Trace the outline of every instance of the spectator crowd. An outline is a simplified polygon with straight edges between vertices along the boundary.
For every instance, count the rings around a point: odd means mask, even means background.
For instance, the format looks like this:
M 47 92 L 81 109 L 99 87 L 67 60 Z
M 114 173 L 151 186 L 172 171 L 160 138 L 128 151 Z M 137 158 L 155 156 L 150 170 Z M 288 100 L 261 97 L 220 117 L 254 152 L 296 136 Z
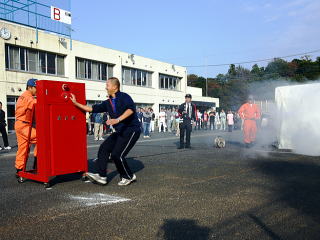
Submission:
M 152 132 L 158 131 L 159 132 L 167 132 L 179 136 L 179 125 L 182 121 L 181 116 L 175 107 L 161 108 L 158 114 L 155 114 L 151 107 L 138 107 L 136 112 L 141 125 L 142 134 L 144 138 L 150 138 Z M 220 112 L 213 108 L 203 110 L 197 109 L 197 119 L 193 126 L 193 130 L 198 131 L 202 130 L 219 131 L 227 131 L 231 132 L 236 129 L 242 129 L 242 122 L 237 112 L 229 110 L 226 112 L 222 108 Z M 86 117 L 87 127 L 87 135 L 94 135 L 94 140 L 99 141 L 104 140 L 103 135 L 110 134 L 115 131 L 112 126 L 107 125 L 106 121 L 110 118 L 107 113 L 87 113 Z

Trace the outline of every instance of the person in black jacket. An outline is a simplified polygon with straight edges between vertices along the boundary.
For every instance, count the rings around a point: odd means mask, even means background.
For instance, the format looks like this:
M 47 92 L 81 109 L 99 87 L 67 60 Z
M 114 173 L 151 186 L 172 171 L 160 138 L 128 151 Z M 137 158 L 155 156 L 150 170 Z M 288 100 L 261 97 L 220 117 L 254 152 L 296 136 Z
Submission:
M 191 148 L 190 141 L 190 139 L 192 128 L 193 123 L 197 120 L 196 109 L 196 105 L 191 102 L 192 97 L 191 94 L 186 94 L 185 99 L 185 103 L 181 104 L 179 107 L 178 111 L 183 121 L 181 122 L 179 126 L 180 130 L 180 147 L 179 145 L 178 149 L 188 148 Z M 186 131 L 186 142 L 184 145 L 184 137 Z
M 136 180 L 136 177 L 131 170 L 128 165 L 125 157 L 135 144 L 139 138 L 141 133 L 141 126 L 136 113 L 136 106 L 131 97 L 127 94 L 120 91 L 120 83 L 118 79 L 114 77 L 112 77 L 107 80 L 106 87 L 109 97 L 110 98 L 99 104 L 93 105 L 92 107 L 80 104 L 76 100 L 75 96 L 72 93 L 70 98 L 73 103 L 82 110 L 95 113 L 100 113 L 104 112 L 108 113 L 111 118 L 107 120 L 107 124 L 113 126 L 115 130 L 100 146 L 98 153 L 98 157 L 95 164 L 98 173 L 87 173 L 88 178 L 94 182 L 103 185 L 107 185 L 107 177 L 106 172 L 108 159 L 113 160 L 122 180 L 117 184 L 123 186 L 128 185 Z
M 6 130 L 6 126 L 5 113 L 2 109 L 2 102 L 0 102 L 0 132 L 2 135 L 4 145 L 4 149 L 6 150 L 10 150 L 12 148 L 9 145 L 8 138 Z M 0 149 L 1 150 L 2 150 L 1 146 Z

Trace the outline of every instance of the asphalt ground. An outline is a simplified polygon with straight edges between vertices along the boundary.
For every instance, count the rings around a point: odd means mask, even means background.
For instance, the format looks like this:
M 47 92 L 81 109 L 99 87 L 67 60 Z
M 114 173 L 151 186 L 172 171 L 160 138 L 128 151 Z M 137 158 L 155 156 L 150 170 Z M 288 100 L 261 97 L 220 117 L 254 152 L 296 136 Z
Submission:
M 128 156 L 128 161 L 139 181 L 123 188 L 117 185 L 119 180 L 113 164 L 109 165 L 108 185 L 103 186 L 81 181 L 81 176 L 77 174 L 56 177 L 52 182 L 52 188 L 46 189 L 39 182 L 29 181 L 19 184 L 14 176 L 14 162 L 16 147 L 9 151 L 0 151 L 0 239 L 109 239 L 113 240 L 130 239 L 320 239 L 320 158 L 293 154 L 276 150 L 263 142 L 262 138 L 267 132 L 260 132 L 259 138 L 261 143 L 250 149 L 246 149 L 241 143 L 241 132 L 237 131 L 231 133 L 216 131 L 193 131 L 191 141 L 192 149 L 177 150 L 178 138 L 170 133 L 154 133 L 150 139 L 140 139 Z M 93 136 L 88 136 L 88 162 L 91 170 L 100 142 L 93 141 Z M 226 148 L 220 149 L 213 147 L 213 140 L 218 134 L 227 140 Z M 11 135 L 10 140 L 13 145 L 15 135 Z

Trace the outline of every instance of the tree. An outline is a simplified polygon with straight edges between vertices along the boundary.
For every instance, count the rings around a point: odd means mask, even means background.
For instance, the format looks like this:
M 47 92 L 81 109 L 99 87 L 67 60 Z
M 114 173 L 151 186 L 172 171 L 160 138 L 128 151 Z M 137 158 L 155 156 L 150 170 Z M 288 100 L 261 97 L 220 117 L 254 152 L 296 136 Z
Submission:
M 251 72 L 250 70 L 251 77 L 250 81 L 252 82 L 257 81 L 261 81 L 262 77 L 263 76 L 265 71 L 263 67 L 260 67 L 256 64 L 255 63 L 252 67 Z
M 202 88 L 202 95 L 205 96 L 206 90 L 206 78 L 202 77 L 200 77 L 194 74 L 191 74 L 187 76 L 187 86 Z
M 231 64 L 229 68 L 228 73 L 229 77 L 233 77 L 236 76 L 236 72 L 235 65 L 233 64 Z
M 317 62 L 315 61 L 314 63 L 310 58 L 309 56 L 305 56 L 300 59 L 295 59 L 293 60 L 298 66 L 296 70 L 296 73 L 305 77 L 304 79 L 307 80 L 316 80 L 319 76 L 319 66 Z
M 216 97 L 216 98 L 221 96 L 222 94 L 222 85 L 220 81 L 216 78 L 217 79 L 212 78 L 208 78 L 208 96 L 212 97 Z
M 255 63 L 250 70 L 240 66 L 230 65 L 227 74 L 219 74 L 214 78 L 208 78 L 208 96 L 220 98 L 220 106 L 225 109 L 229 109 L 236 110 L 244 101 L 250 92 L 254 93 L 256 97 L 260 100 L 270 99 L 274 98 L 274 88 L 280 85 L 278 80 L 286 81 L 300 82 L 311 80 L 319 79 L 320 75 L 320 57 L 317 57 L 314 62 L 309 56 L 305 56 L 299 59 L 294 59 L 290 62 L 277 58 L 270 62 L 266 68 L 260 67 Z M 206 89 L 206 78 L 192 74 L 191 73 L 188 77 L 188 86 L 201 87 L 203 95 L 205 95 Z M 271 80 L 276 80 L 278 81 L 269 81 Z
M 277 75 L 281 77 L 287 77 L 289 72 L 289 68 L 288 63 L 284 60 L 279 58 L 275 58 L 273 61 L 268 64 L 265 70 L 265 72 L 271 76 L 273 75 L 277 76 Z
M 194 74 L 191 74 L 187 76 L 187 86 L 192 86 L 197 82 L 198 78 L 198 76 Z

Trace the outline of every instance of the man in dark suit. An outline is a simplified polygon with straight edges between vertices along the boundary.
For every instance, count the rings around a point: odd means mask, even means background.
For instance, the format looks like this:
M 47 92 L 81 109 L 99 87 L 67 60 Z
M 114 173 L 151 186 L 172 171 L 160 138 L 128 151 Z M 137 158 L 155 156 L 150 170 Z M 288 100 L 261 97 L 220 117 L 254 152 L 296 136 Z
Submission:
M 179 145 L 178 149 L 188 148 L 191 148 L 190 143 L 190 137 L 192 129 L 192 125 L 197 119 L 196 110 L 196 106 L 191 101 L 192 97 L 191 94 L 186 94 L 185 99 L 185 103 L 181 104 L 179 107 L 178 111 L 183 121 L 180 125 L 180 147 Z M 184 145 L 184 137 L 186 131 L 186 142 Z

